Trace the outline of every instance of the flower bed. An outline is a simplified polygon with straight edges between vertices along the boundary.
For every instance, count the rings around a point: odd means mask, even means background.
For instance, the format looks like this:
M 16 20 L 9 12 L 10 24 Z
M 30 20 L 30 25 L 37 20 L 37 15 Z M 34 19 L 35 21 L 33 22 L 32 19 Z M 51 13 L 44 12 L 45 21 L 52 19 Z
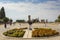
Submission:
M 32 37 L 47 37 L 57 35 L 60 33 L 55 30 L 44 28 L 37 28 L 33 31 L 32 32 Z
M 13 30 L 8 30 L 8 31 L 3 33 L 3 35 L 11 37 L 23 37 L 23 36 L 25 32 L 25 31 L 22 30 L 24 29 L 11 29 Z
M 26 27 L 24 28 L 20 28 L 23 29 L 29 29 Z

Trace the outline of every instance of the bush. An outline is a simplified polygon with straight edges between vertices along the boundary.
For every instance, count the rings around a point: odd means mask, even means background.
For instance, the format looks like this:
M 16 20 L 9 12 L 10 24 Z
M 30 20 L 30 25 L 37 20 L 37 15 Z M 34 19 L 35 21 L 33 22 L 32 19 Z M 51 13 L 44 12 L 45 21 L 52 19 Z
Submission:
M 25 20 L 16 20 L 16 22 L 23 23 L 25 23 Z
M 13 30 L 8 30 L 8 31 L 3 33 L 3 35 L 13 37 L 23 37 L 24 33 L 26 32 L 21 29 L 11 29 Z
M 60 33 L 55 30 L 53 30 L 49 28 L 50 29 L 44 28 L 40 28 L 38 29 L 39 28 L 35 29 L 36 30 L 32 31 L 32 37 L 45 37 L 57 35 Z

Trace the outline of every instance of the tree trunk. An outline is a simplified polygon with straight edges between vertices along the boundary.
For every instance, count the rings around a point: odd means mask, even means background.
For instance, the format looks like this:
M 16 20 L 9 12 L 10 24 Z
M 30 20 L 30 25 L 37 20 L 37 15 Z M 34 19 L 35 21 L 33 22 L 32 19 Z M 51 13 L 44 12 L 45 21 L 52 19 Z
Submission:
M 4 26 L 6 28 L 7 27 L 6 22 Z

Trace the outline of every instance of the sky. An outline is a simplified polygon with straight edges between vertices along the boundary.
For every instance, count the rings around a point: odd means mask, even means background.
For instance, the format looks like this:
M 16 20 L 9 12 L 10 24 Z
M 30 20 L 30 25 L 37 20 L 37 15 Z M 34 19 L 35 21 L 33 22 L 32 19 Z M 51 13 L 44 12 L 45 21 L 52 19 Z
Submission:
M 48 21 L 53 21 L 57 19 L 58 15 L 60 15 L 60 0 L 0 0 L 0 8 L 3 6 L 5 9 L 6 16 L 9 17 L 9 18 L 14 20 L 14 21 L 18 19 L 22 20 L 20 19 L 24 20 L 22 19 L 27 20 L 28 20 L 28 15 L 31 15 L 31 19 L 39 18 L 39 20 L 44 19 L 48 19 Z

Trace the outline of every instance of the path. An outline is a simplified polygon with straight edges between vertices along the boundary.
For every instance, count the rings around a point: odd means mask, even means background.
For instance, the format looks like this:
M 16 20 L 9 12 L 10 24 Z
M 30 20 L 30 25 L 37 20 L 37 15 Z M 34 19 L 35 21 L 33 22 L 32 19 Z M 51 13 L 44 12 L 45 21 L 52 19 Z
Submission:
M 32 36 L 32 30 L 29 30 L 27 29 L 24 36 L 22 37 L 25 38 L 31 38 Z

